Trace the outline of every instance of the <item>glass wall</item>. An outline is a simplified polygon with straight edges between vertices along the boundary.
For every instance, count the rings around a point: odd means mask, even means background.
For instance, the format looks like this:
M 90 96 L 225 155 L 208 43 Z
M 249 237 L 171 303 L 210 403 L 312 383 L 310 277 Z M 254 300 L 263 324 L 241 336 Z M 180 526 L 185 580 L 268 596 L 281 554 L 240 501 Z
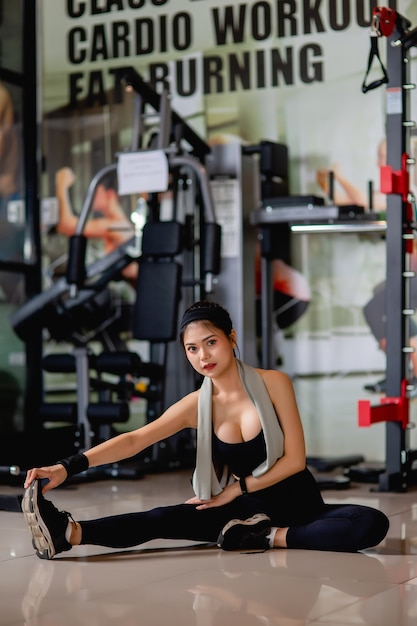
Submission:
M 36 220 L 36 153 L 34 147 L 36 143 L 36 94 L 33 85 L 37 81 L 33 69 L 36 65 L 35 51 L 36 2 L 24 0 L 0 0 L 0 404 L 1 408 L 0 425 L 0 465 L 19 463 L 16 453 L 19 449 L 19 436 L 25 429 L 25 409 L 27 389 L 27 347 L 18 337 L 11 326 L 10 317 L 23 303 L 29 294 L 37 289 L 36 272 L 37 257 L 36 240 L 34 224 Z M 34 387 L 39 388 L 39 380 Z

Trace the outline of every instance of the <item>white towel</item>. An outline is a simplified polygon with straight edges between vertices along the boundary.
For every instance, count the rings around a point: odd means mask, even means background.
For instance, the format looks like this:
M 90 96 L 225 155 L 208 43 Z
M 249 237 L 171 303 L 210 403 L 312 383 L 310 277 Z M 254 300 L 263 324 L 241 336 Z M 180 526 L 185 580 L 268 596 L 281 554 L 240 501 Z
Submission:
M 261 375 L 254 368 L 236 360 L 240 377 L 244 388 L 255 407 L 260 418 L 266 444 L 266 460 L 252 471 L 253 476 L 258 477 L 270 469 L 283 454 L 284 444 L 283 434 L 276 413 Z M 202 500 L 207 500 L 221 492 L 223 488 L 216 475 L 212 460 L 212 382 L 209 377 L 205 377 L 200 390 L 198 406 L 198 419 L 196 465 L 193 477 L 193 488 L 196 496 Z

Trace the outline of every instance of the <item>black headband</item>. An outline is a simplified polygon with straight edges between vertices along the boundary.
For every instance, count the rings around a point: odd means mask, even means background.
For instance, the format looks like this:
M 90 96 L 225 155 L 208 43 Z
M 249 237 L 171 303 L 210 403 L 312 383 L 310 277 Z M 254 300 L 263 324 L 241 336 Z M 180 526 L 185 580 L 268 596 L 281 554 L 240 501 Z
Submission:
M 188 310 L 183 315 L 180 326 L 180 333 L 183 332 L 188 324 L 194 321 L 200 321 L 205 320 L 211 322 L 216 326 L 223 330 L 228 335 L 229 335 L 233 327 L 230 316 L 227 311 L 220 307 L 202 307 Z

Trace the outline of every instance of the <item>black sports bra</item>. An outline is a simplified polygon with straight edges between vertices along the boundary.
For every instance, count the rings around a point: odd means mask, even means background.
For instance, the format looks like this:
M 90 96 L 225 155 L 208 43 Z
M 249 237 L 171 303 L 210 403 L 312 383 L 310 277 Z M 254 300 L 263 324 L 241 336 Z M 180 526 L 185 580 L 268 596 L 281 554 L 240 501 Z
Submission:
M 214 432 L 212 441 L 213 449 L 213 453 L 223 464 L 227 466 L 232 474 L 239 477 L 244 477 L 250 475 L 254 469 L 266 459 L 266 445 L 263 433 L 263 429 L 252 439 L 247 441 L 236 443 L 227 443 L 219 439 Z

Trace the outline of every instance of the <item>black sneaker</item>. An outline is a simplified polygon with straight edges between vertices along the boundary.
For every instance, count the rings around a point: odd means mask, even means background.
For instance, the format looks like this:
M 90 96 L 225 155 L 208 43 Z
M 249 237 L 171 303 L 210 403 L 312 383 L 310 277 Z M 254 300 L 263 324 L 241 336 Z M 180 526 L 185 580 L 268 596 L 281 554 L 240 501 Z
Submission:
M 254 549 L 261 550 L 265 550 L 269 549 L 269 542 L 267 538 L 271 528 L 271 519 L 265 514 L 259 513 L 245 520 L 237 519 L 233 519 L 226 524 L 219 535 L 217 542 L 218 547 L 228 551 L 237 550 L 249 550 Z
M 22 510 L 32 536 L 32 544 L 36 551 L 37 556 L 42 559 L 51 559 L 57 554 L 61 552 L 70 550 L 73 546 L 65 539 L 65 534 L 69 520 L 73 518 L 68 512 L 60 511 L 50 501 L 45 499 L 41 492 L 41 480 L 35 480 L 25 491 L 22 501 Z
M 364 388 L 366 390 L 373 393 L 385 393 L 386 391 L 386 379 L 381 380 L 374 383 L 365 385 Z

